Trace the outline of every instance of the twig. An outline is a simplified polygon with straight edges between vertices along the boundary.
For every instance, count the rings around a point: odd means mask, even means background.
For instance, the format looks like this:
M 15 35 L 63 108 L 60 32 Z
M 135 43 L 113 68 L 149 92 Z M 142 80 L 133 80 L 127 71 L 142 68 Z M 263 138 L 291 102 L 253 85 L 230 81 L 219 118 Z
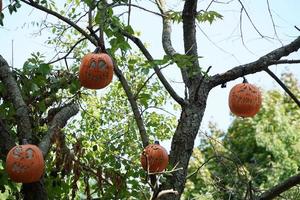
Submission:
M 69 49 L 69 50 L 64 56 L 57 59 L 53 61 L 48 62 L 47 64 L 51 64 L 55 63 L 59 61 L 67 58 L 67 56 L 69 56 L 71 52 L 75 49 L 76 46 L 86 39 L 85 37 L 80 39 Z
M 154 62 L 154 60 L 152 56 L 141 41 L 140 39 L 132 35 L 121 29 L 119 29 L 120 32 L 126 37 L 127 37 L 133 42 L 137 45 L 144 55 L 154 66 L 154 70 L 160 80 L 166 89 L 176 102 L 180 104 L 182 106 L 184 106 L 186 103 L 175 91 L 173 88 L 166 79 L 162 73 L 159 68 Z
M 213 157 L 210 157 L 203 163 L 192 173 L 191 174 L 186 176 L 186 179 L 189 179 L 190 178 L 199 172 L 200 169 L 211 160 L 217 157 L 215 156 L 211 156 Z
M 240 1 L 242 0 L 238 0 L 246 14 L 248 19 L 249 19 L 250 22 L 253 27 L 258 34 L 263 38 L 265 38 L 265 36 L 263 36 L 254 24 L 250 16 L 244 6 L 242 2 Z
M 97 45 L 97 41 L 93 38 L 86 32 L 80 27 L 76 24 L 67 18 L 54 11 L 49 9 L 45 7 L 40 5 L 37 3 L 33 1 L 20 0 L 22 2 L 37 9 L 47 13 L 58 18 L 59 19 L 73 27 L 78 31 L 90 41 L 95 45 Z
M 240 23 L 240 27 L 239 25 L 241 40 L 243 45 L 246 49 L 248 51 L 252 54 L 254 55 L 254 54 L 246 45 L 244 39 L 242 25 L 243 20 L 242 19 L 243 14 L 243 10 L 246 8 L 242 7 L 240 13 L 240 21 L 239 19 Z
M 279 39 L 275 25 L 275 24 L 272 13 L 271 12 L 269 1 L 270 0 L 267 0 L 267 5 L 269 14 L 271 19 L 274 32 L 275 36 L 281 44 L 282 45 L 283 45 L 282 41 Z
M 287 87 L 272 71 L 270 69 L 266 68 L 265 71 L 280 85 L 285 91 L 294 101 L 298 106 L 300 109 L 300 102 L 297 98 Z
M 155 72 L 151 74 L 143 84 L 137 91 L 135 95 L 134 94 L 134 99 L 137 99 L 139 94 L 146 85 L 155 74 Z M 169 66 L 171 63 L 168 64 L 160 68 L 160 70 L 161 70 Z
M 162 14 L 152 11 L 140 6 L 134 4 L 128 3 L 119 3 L 121 4 L 116 4 L 110 7 L 124 6 L 133 7 L 134 7 L 145 11 L 159 16 L 163 16 Z

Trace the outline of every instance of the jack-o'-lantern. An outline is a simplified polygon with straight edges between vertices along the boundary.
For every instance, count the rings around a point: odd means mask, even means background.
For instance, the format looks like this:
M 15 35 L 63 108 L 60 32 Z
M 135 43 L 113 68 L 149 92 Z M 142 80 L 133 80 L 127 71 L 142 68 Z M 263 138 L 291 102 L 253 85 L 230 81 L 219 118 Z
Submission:
M 25 183 L 30 183 L 39 181 L 44 171 L 44 159 L 41 151 L 37 146 L 29 144 L 25 144 L 23 145 L 19 145 L 12 148 L 7 155 L 6 162 L 6 170 L 8 174 L 12 181 L 16 182 Z
M 111 58 L 108 54 L 104 53 L 98 53 L 98 47 L 93 53 L 89 53 L 85 55 L 82 59 L 79 71 L 79 80 L 82 86 L 91 89 L 101 89 L 105 87 L 112 81 L 113 75 L 113 62 Z
M 260 91 L 255 85 L 248 83 L 246 79 L 244 79 L 244 82 L 236 85 L 231 89 L 229 96 L 229 106 L 232 113 L 238 116 L 243 117 L 253 117 L 260 109 L 262 102 L 261 92 Z
M 158 141 L 154 141 L 156 142 L 153 144 L 149 144 L 143 151 L 140 158 L 143 169 L 151 173 L 160 172 L 164 171 L 166 168 L 168 164 L 169 159 L 168 154 L 166 150 L 163 146 L 160 145 Z

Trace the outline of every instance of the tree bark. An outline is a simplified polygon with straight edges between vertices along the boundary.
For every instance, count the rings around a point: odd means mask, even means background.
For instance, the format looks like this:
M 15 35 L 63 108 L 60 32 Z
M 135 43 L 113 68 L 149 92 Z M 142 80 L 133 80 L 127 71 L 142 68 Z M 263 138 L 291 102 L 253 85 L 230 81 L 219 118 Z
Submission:
M 48 199 L 46 190 L 44 186 L 44 182 L 42 178 L 39 182 L 37 182 L 25 184 L 22 185 L 22 189 L 21 191 L 23 195 L 24 199 L 25 200 L 46 200 Z
M 183 107 L 177 128 L 174 135 L 172 139 L 170 155 L 170 164 L 173 168 L 177 164 L 177 168 L 181 168 L 183 169 L 174 172 L 171 176 L 167 176 L 166 182 L 164 182 L 160 188 L 160 190 L 164 190 L 171 189 L 178 192 L 178 194 L 173 193 L 169 193 L 160 197 L 160 199 L 167 200 L 175 200 L 179 199 L 184 190 L 186 181 L 187 172 L 189 161 L 193 151 L 194 147 L 194 142 L 199 130 L 206 106 L 207 97 L 209 90 L 202 90 L 199 92 L 201 95 L 197 101 L 190 102 L 187 106 Z
M 13 138 L 10 136 L 8 131 L 5 126 L 5 125 L 1 118 L 0 121 L 0 135 L 1 139 L 0 140 L 0 158 L 4 160 L 5 159 L 8 152 L 15 144 Z

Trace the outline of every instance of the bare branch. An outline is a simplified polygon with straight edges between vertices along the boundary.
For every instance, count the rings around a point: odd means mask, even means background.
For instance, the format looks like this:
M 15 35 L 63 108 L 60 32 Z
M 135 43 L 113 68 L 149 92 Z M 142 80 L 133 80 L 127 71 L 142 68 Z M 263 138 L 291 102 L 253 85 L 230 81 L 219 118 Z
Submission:
M 279 196 L 282 193 L 299 184 L 300 184 L 300 174 L 297 174 L 293 176 L 280 183 L 276 185 L 270 189 L 261 194 L 257 199 L 258 200 L 269 200 L 274 199 L 274 198 Z
M 205 33 L 203 29 L 202 29 L 198 23 L 197 22 L 197 26 L 202 33 L 208 40 L 208 41 L 212 43 L 213 47 L 214 46 L 221 51 L 229 55 L 235 59 L 237 63 L 241 63 L 240 62 L 237 57 L 233 54 L 227 51 L 214 42 L 208 35 L 208 34 Z
M 247 50 L 252 54 L 254 54 L 246 45 L 244 39 L 243 31 L 242 26 L 243 19 L 242 21 L 244 7 L 242 7 L 240 11 L 240 17 L 239 22 L 240 20 L 239 27 L 241 39 L 243 45 L 246 49 Z
M 7 89 L 7 92 L 9 97 L 13 104 L 16 111 L 18 130 L 18 131 L 20 135 L 20 139 L 27 139 L 31 143 L 32 131 L 31 125 L 30 121 L 29 116 L 29 111 L 26 104 L 25 103 L 20 90 L 15 79 L 13 77 L 11 73 L 11 71 L 8 64 L 4 58 L 0 55 L 0 79 L 3 83 Z
M 270 69 L 266 68 L 265 71 L 280 85 L 285 91 L 294 101 L 299 107 L 300 109 L 300 102 L 297 98 L 287 87 L 272 71 Z
M 173 47 L 172 45 L 171 38 L 171 33 L 172 29 L 171 27 L 170 20 L 165 17 L 166 10 L 165 5 L 165 0 L 156 0 L 156 3 L 158 7 L 162 14 L 163 23 L 162 36 L 162 42 L 164 50 L 165 51 L 167 55 L 173 56 L 177 53 Z
M 39 144 L 39 148 L 42 150 L 44 158 L 46 156 L 51 146 L 51 140 L 55 133 L 65 126 L 68 120 L 73 116 L 77 114 L 79 110 L 78 105 L 75 105 L 74 103 L 64 107 L 55 115 L 51 121 L 48 126 L 48 130 L 46 134 L 43 138 L 41 142 Z
M 182 106 L 184 106 L 186 103 L 175 91 L 166 79 L 157 65 L 153 62 L 154 60 L 152 56 L 148 51 L 140 39 L 128 33 L 121 29 L 119 29 L 120 32 L 126 37 L 127 37 L 137 45 L 149 62 L 150 60 L 154 66 L 154 70 L 160 80 L 166 89 L 176 102 L 180 104 Z
M 299 37 L 289 44 L 281 47 L 261 57 L 257 60 L 253 62 L 235 67 L 222 74 L 217 74 L 213 76 L 209 79 L 210 88 L 212 88 L 218 85 L 223 84 L 227 82 L 243 76 L 248 74 L 252 74 L 266 69 L 269 66 L 275 64 L 280 63 L 279 59 L 285 56 L 287 56 L 291 53 L 298 51 L 300 47 L 300 37 Z M 288 61 L 285 60 L 283 63 Z
M 265 38 L 265 36 L 260 33 L 260 32 L 254 24 L 250 16 L 245 8 L 243 2 L 242 4 L 241 0 L 238 0 L 241 6 L 242 6 L 242 10 L 244 10 L 246 15 L 247 15 L 248 18 L 252 26 L 259 35 L 263 38 Z
M 163 16 L 162 14 L 152 11 L 140 6 L 134 4 L 128 3 L 119 3 L 121 4 L 116 4 L 111 7 L 123 6 L 134 7 L 145 11 L 159 16 Z
M 268 13 L 269 13 L 271 19 L 274 32 L 275 36 L 277 39 L 281 44 L 282 45 L 283 45 L 282 41 L 279 39 L 276 29 L 275 24 L 272 13 L 270 7 L 269 0 L 267 0 Z
M 68 59 L 67 58 L 70 54 L 75 48 L 76 46 L 86 39 L 87 38 L 82 38 L 78 40 L 68 51 L 64 56 L 52 61 L 51 61 L 46 64 L 52 64 L 64 59 Z
M 67 18 L 54 11 L 51 10 L 45 7 L 40 5 L 37 3 L 33 1 L 20 0 L 22 2 L 26 4 L 51 15 L 54 16 L 68 24 L 74 28 L 84 36 L 95 45 L 97 46 L 97 41 L 89 35 L 89 34 L 76 24 Z
M 137 99 L 139 94 L 142 90 L 147 84 L 155 74 L 155 72 L 151 74 L 144 82 L 142 86 L 138 89 L 137 90 L 137 91 L 134 96 L 134 99 Z M 170 64 L 170 63 L 162 67 L 160 67 L 160 71 L 161 70 L 169 66 Z
M 192 173 L 186 176 L 186 179 L 189 179 L 190 178 L 199 172 L 200 169 L 211 160 L 217 157 L 218 156 L 213 156 L 211 157 L 210 157 L 204 162 Z

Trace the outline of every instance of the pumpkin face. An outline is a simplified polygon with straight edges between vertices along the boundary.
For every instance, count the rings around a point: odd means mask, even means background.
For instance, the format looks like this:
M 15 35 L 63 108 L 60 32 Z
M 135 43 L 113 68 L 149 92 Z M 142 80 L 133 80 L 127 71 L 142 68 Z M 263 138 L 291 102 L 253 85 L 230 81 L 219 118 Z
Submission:
M 8 174 L 12 181 L 16 182 L 25 183 L 30 183 L 39 181 L 44 171 L 44 159 L 41 151 L 37 146 L 29 144 L 24 144 L 26 145 L 21 145 L 13 147 L 9 152 L 6 159 L 6 170 Z
M 242 83 L 235 85 L 231 90 L 229 96 L 229 106 L 232 113 L 238 116 L 243 117 L 253 117 L 259 110 L 261 106 L 262 100 L 261 93 L 257 87 L 251 84 L 247 83 Z
M 167 167 L 169 159 L 168 156 L 166 149 L 157 143 L 153 144 L 151 144 L 146 147 L 142 153 L 140 158 L 143 169 L 147 171 L 149 170 L 150 173 L 158 172 L 162 172 Z
M 112 81 L 113 75 L 113 63 L 111 58 L 108 54 L 102 53 L 89 53 L 83 57 L 80 67 L 79 72 L 79 80 L 82 86 L 91 89 L 100 89 L 105 87 Z

